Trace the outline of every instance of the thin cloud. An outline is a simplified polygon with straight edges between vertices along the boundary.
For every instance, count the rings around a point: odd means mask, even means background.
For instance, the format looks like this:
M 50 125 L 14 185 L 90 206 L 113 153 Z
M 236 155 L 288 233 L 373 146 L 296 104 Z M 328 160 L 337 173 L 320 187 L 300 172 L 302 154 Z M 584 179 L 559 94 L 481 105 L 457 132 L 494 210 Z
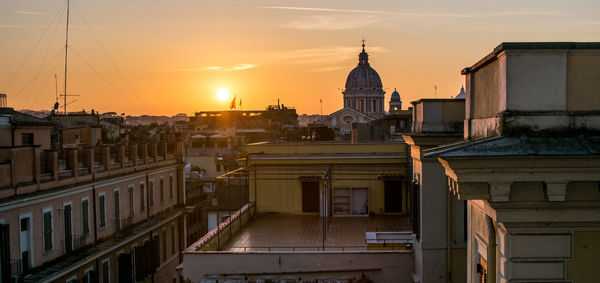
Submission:
M 327 15 L 317 15 L 313 16 L 306 16 L 289 22 L 281 27 L 288 28 L 306 30 L 339 30 L 352 29 L 372 25 L 386 20 L 379 17 L 369 16 L 349 16 Z
M 286 10 L 290 10 L 310 12 L 319 12 L 342 13 L 356 13 L 361 14 L 384 15 L 406 16 L 437 17 L 460 18 L 470 18 L 477 17 L 473 15 L 456 13 L 457 14 L 449 13 L 429 13 L 407 12 L 393 12 L 387 11 L 365 10 L 343 9 L 322 8 L 316 7 L 308 7 L 286 6 L 265 6 L 258 8 L 269 9 Z
M 239 64 L 232 67 L 233 70 L 244 70 L 248 69 L 255 68 L 258 66 L 255 64 Z
M 320 68 L 312 70 L 312 72 L 328 72 L 337 70 L 345 68 L 346 70 L 347 66 L 343 66 L 339 65 L 341 66 L 333 66 Z
M 21 25 L 7 24 L 3 24 L 5 25 L 0 25 L 0 28 L 46 28 L 46 26 L 40 25 Z
M 355 13 L 378 14 L 391 14 L 390 12 L 380 11 L 364 10 L 342 9 L 321 8 L 309 7 L 304 7 L 284 6 L 268 6 L 264 7 L 259 8 L 268 9 L 291 10 L 306 11 L 329 12 Z
M 504 12 L 499 12 L 493 13 L 490 15 L 503 16 L 555 16 L 563 14 L 565 14 L 564 12 L 560 12 L 548 11 L 547 12 L 541 11 L 502 11 Z
M 287 64 L 291 63 L 300 64 L 328 64 L 341 62 L 351 58 L 357 57 L 360 50 L 359 45 L 350 47 L 346 46 L 327 47 L 319 48 L 300 49 L 270 54 L 270 60 L 276 63 L 283 63 Z M 388 51 L 384 48 L 373 46 L 367 46 L 367 52 L 381 53 Z
M 46 14 L 42 12 L 30 11 L 13 11 L 12 13 L 16 14 L 29 15 L 43 15 Z
M 488 13 L 469 14 L 463 13 L 440 13 L 430 12 L 426 13 L 416 12 L 399 12 L 385 11 L 367 10 L 345 9 L 326 8 L 314 7 L 283 6 L 282 6 L 264 6 L 259 8 L 267 9 L 300 11 L 311 12 L 349 13 L 380 15 L 389 15 L 413 17 L 431 17 L 454 18 L 480 18 L 492 16 L 554 16 L 566 14 L 565 12 L 551 11 L 521 11 L 517 10 L 513 11 L 507 11 Z
M 211 66 L 199 68 L 183 68 L 161 69 L 155 69 L 152 71 L 161 72 L 189 72 L 212 71 L 238 71 L 245 70 L 258 67 L 258 65 L 256 64 L 238 64 L 230 67 L 216 66 Z

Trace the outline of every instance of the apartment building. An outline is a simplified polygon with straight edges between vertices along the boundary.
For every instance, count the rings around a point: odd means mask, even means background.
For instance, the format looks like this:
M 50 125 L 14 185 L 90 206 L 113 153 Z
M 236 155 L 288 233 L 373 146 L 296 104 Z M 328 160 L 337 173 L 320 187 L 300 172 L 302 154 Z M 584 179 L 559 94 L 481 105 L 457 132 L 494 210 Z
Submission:
M 260 143 L 247 145 L 246 167 L 230 173 L 223 178 L 248 180 L 249 202 L 185 251 L 182 272 L 184 279 L 199 282 L 206 280 L 236 280 L 258 282 L 284 280 L 288 282 L 355 282 L 359 280 L 372 280 L 376 282 L 409 281 L 412 273 L 412 232 L 406 215 L 410 212 L 409 204 L 408 175 L 406 148 L 405 143 L 376 143 L 358 144 L 329 142 L 317 143 L 297 143 Z
M 413 231 L 415 236 L 414 243 L 414 265 L 413 282 L 466 282 L 466 201 L 457 199 L 447 188 L 447 181 L 443 166 L 438 162 L 437 158 L 429 155 L 429 151 L 438 146 L 456 142 L 462 140 L 465 103 L 464 99 L 421 99 L 412 103 L 413 115 L 412 132 L 402 136 L 410 148 L 412 163 L 412 196 L 411 200 Z
M 160 144 L 84 146 L 62 149 L 44 149 L 39 145 L 3 146 L 0 150 L 0 236 L 0 275 L 3 282 L 180 282 L 175 269 L 181 261 L 180 251 L 184 249 L 183 214 L 184 193 L 183 170 L 180 154 L 182 150 L 181 144 Z M 38 138 L 50 141 L 50 130 L 46 135 Z
M 437 158 L 444 168 L 449 190 L 461 200 L 467 200 L 467 282 L 596 282 L 600 276 L 597 264 L 600 260 L 600 138 L 600 43 L 561 42 L 501 43 L 488 55 L 472 66 L 461 71 L 466 77 L 466 100 L 463 142 L 436 148 L 429 156 Z

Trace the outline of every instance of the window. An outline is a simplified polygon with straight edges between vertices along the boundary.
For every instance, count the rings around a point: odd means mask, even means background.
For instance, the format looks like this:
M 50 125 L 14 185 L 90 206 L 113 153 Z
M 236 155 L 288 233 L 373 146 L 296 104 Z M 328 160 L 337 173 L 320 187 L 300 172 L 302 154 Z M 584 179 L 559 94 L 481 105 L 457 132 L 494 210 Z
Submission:
M 149 198 L 150 206 L 151 208 L 154 204 L 154 196 L 153 185 L 153 181 L 150 181 L 149 184 Z
M 134 200 L 133 189 L 133 185 L 130 185 L 128 188 L 128 193 L 129 211 L 129 216 L 133 216 L 134 214 Z
M 171 253 L 172 255 L 176 253 L 175 246 L 176 246 L 175 243 L 175 226 L 173 223 L 171 226 Z
M 92 275 L 93 269 L 90 268 L 86 270 L 81 280 L 81 283 L 92 283 Z
M 110 283 L 110 272 L 109 261 L 107 258 L 106 260 L 102 262 L 101 268 L 102 276 L 102 283 Z
M 371 112 L 376 112 L 376 100 L 372 100 L 371 107 Z
M 162 232 L 162 252 L 163 250 L 162 256 L 163 262 L 165 262 L 167 258 L 167 246 L 166 235 L 167 237 L 166 229 L 163 229 Z
M 106 227 L 106 223 L 105 206 L 105 194 L 103 193 L 101 193 L 98 198 L 99 200 L 99 220 L 100 228 L 102 228 Z
M 172 201 L 174 194 L 173 189 L 174 191 L 173 184 L 173 176 L 171 176 L 169 177 L 170 193 L 170 198 Z
M 164 180 L 161 176 L 160 181 L 160 202 L 163 203 L 164 199 Z
M 52 212 L 52 208 L 47 208 L 43 210 L 43 234 L 44 252 L 46 253 L 50 252 L 53 248 L 53 233 Z
M 32 133 L 22 133 L 21 136 L 21 144 L 24 145 L 33 145 L 34 143 L 34 134 Z
M 358 101 L 359 103 L 359 109 L 357 109 L 361 112 L 364 112 L 364 102 L 362 99 Z
M 143 211 L 145 210 L 145 188 L 144 183 L 141 183 L 140 186 L 140 210 Z
M 89 200 L 87 199 L 83 199 L 81 204 L 82 214 L 82 229 L 83 235 L 89 235 L 90 231 L 89 224 Z

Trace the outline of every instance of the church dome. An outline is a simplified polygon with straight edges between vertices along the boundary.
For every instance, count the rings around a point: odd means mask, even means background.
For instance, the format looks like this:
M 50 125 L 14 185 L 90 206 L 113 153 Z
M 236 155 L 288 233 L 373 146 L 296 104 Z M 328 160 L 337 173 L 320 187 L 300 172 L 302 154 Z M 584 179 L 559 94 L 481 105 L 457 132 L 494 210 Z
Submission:
M 391 96 L 390 102 L 391 101 L 401 101 L 400 96 L 396 89 L 395 89 Z
M 348 75 L 345 87 L 347 91 L 367 91 L 371 90 L 373 91 L 382 90 L 382 82 L 380 77 L 374 69 L 370 67 L 368 60 L 368 55 L 365 51 L 363 42 L 363 47 L 362 51 L 359 55 L 359 61 L 358 66 L 353 69 Z

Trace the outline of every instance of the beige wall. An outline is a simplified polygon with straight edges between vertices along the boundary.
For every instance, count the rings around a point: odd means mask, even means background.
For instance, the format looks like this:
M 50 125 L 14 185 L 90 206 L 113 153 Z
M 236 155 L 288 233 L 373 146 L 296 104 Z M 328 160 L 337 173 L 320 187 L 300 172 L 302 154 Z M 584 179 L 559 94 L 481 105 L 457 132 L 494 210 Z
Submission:
M 302 209 L 302 181 L 301 176 L 306 175 L 307 171 L 282 168 L 264 167 L 259 167 L 256 170 L 257 181 L 251 180 L 250 187 L 250 200 L 254 202 L 254 182 L 256 182 L 256 196 L 257 212 L 261 213 L 266 212 L 272 212 L 296 214 L 303 214 Z M 384 210 L 384 180 L 378 179 L 378 175 L 405 175 L 404 170 L 374 169 L 364 173 L 360 173 L 354 170 L 349 170 L 344 173 L 342 168 L 341 170 L 335 170 L 335 176 L 333 177 L 332 188 L 342 188 L 346 187 L 363 188 L 368 188 L 369 194 L 369 212 L 378 214 Z M 406 189 L 403 185 L 403 202 L 404 214 L 406 207 Z M 374 168 L 379 164 L 373 164 L 365 163 L 364 166 Z M 313 180 L 319 182 L 320 189 L 323 189 L 323 179 Z M 361 167 L 348 167 L 347 168 L 357 169 Z M 321 170 L 327 170 L 327 167 L 322 167 Z M 362 180 L 351 180 L 353 179 L 364 179 Z
M 598 262 L 600 262 L 600 231 L 576 231 L 574 234 L 573 244 L 574 248 L 574 259 L 567 262 L 567 279 L 573 280 L 573 283 L 579 283 L 596 282 L 600 277 L 600 268 L 598 268 Z
M 21 133 L 34 133 L 34 145 L 40 145 L 42 150 L 50 149 L 51 143 L 50 135 L 51 135 L 51 127 L 20 127 L 22 126 L 16 128 L 14 132 L 15 138 L 14 137 L 15 146 L 22 145 L 21 141 Z
M 600 89 L 600 54 L 576 54 L 569 54 L 567 58 L 567 110 L 574 111 L 596 110 L 600 109 L 600 97 L 599 93 Z
M 96 145 L 101 138 L 101 128 L 84 127 L 86 128 L 83 128 L 66 129 L 62 131 L 63 144 L 73 144 L 80 143 L 92 145 Z
M 486 118 L 495 116 L 499 111 L 500 96 L 499 93 L 499 79 L 498 60 L 491 63 L 475 72 L 472 81 L 470 111 L 471 117 L 468 118 Z
M 184 254 L 184 279 L 188 279 L 192 282 L 201 282 L 202 278 L 208 274 L 244 274 L 253 279 L 263 274 L 268 275 L 275 274 L 300 276 L 305 282 L 326 276 L 342 278 L 347 277 L 359 280 L 362 273 L 374 282 L 411 282 L 412 264 L 412 257 L 410 253 L 404 252 L 328 252 L 324 253 L 318 252 L 305 252 L 301 253 L 287 252 L 278 252 L 276 253 L 216 253 L 212 254 L 190 253 Z

